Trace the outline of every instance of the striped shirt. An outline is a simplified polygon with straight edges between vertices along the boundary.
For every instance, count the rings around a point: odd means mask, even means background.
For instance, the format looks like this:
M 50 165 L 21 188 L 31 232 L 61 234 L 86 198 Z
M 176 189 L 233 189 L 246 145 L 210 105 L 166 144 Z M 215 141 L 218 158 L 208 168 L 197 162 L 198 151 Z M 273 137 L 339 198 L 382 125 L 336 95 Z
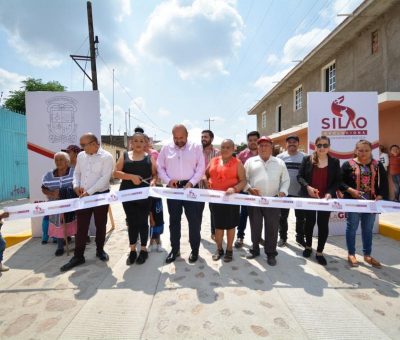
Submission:
M 62 188 L 68 188 L 68 187 L 72 188 L 73 186 L 73 180 L 74 168 L 70 167 L 67 174 L 63 176 L 57 177 L 55 175 L 56 170 L 53 170 L 46 173 L 43 177 L 42 181 L 42 185 L 51 191 L 58 190 Z
M 209 149 L 204 149 L 203 147 L 203 152 L 205 160 L 205 167 L 207 168 L 208 165 L 211 159 L 220 155 L 220 150 L 216 148 L 212 147 Z

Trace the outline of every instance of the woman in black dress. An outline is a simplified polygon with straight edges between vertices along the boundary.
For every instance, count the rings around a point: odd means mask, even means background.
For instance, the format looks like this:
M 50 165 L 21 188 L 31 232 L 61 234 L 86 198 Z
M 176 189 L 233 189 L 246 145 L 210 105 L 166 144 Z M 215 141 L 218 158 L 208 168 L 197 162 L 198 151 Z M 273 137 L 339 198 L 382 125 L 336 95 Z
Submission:
M 145 147 L 145 136 L 141 133 L 135 133 L 132 137 L 131 142 L 132 150 L 126 153 L 117 161 L 116 168 L 114 172 L 114 178 L 123 179 L 119 190 L 125 190 L 156 185 L 157 173 L 155 161 L 144 151 Z M 135 262 L 142 265 L 148 257 L 147 245 L 149 228 L 148 219 L 150 208 L 150 198 L 145 199 L 123 202 L 123 207 L 127 217 L 129 241 L 131 250 L 126 262 L 128 266 Z M 137 255 L 136 246 L 139 233 L 141 246 L 139 255 Z

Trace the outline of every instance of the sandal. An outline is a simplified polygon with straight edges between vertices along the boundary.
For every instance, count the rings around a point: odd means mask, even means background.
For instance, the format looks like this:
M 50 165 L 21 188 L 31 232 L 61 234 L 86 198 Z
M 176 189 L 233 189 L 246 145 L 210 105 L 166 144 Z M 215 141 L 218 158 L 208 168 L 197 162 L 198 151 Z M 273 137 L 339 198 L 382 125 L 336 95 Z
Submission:
M 212 258 L 214 261 L 218 261 L 224 254 L 224 250 L 222 249 L 217 249 L 215 253 L 212 256 Z
M 359 265 L 357 260 L 355 256 L 356 255 L 348 255 L 348 262 L 351 267 L 358 267 Z
M 231 250 L 226 250 L 225 257 L 224 255 L 223 261 L 226 262 L 231 262 L 233 259 L 233 251 Z
M 378 261 L 372 257 L 370 256 L 364 256 L 364 261 L 371 265 L 372 266 L 376 268 L 380 268 L 382 267 L 379 261 Z

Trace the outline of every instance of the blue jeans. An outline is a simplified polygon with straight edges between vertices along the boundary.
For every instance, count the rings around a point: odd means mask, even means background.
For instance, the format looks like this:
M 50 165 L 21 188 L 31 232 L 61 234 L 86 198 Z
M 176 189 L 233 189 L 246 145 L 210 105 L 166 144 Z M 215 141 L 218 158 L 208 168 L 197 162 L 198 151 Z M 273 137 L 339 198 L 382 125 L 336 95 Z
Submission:
M 392 179 L 394 186 L 394 200 L 399 201 L 400 199 L 400 174 L 396 175 L 392 175 Z
M 6 248 L 6 243 L 1 234 L 0 232 L 0 264 L 3 260 L 3 257 L 4 251 Z
M 42 241 L 43 241 L 47 242 L 49 238 L 48 234 L 49 224 L 49 216 L 44 216 L 42 222 Z
M 361 231 L 363 247 L 363 252 L 364 256 L 370 256 L 372 249 L 372 244 L 373 230 L 376 214 L 370 213 L 362 213 L 350 212 L 346 214 L 347 220 L 346 237 L 346 241 L 349 255 L 355 255 L 356 232 L 361 220 Z

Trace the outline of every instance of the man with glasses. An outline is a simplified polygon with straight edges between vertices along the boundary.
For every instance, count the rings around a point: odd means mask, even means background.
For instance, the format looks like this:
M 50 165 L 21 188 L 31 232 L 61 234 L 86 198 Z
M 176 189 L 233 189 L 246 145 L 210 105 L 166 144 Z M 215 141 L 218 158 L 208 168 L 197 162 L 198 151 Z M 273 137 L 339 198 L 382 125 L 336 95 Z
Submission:
M 101 148 L 97 137 L 91 133 L 85 133 L 80 139 L 80 146 L 85 151 L 78 154 L 73 181 L 73 186 L 78 197 L 82 197 L 109 192 L 110 185 L 109 183 L 112 173 L 114 165 L 113 155 Z M 61 271 L 66 271 L 85 262 L 84 254 L 91 216 L 94 215 L 96 230 L 96 256 L 103 262 L 110 260 L 108 254 L 104 251 L 104 247 L 106 232 L 107 216 L 109 205 L 102 205 L 97 207 L 83 209 L 76 211 L 78 228 L 76 238 L 76 245 L 74 255 L 68 263 L 61 267 Z
M 299 151 L 299 137 L 295 135 L 291 135 L 286 138 L 286 151 L 278 155 L 277 158 L 282 159 L 285 163 L 289 173 L 290 178 L 289 197 L 299 197 L 300 185 L 297 180 L 297 176 L 299 171 L 300 166 L 305 155 L 304 153 Z M 288 222 L 289 209 L 280 209 L 280 221 L 279 234 L 280 238 L 278 244 L 279 248 L 285 246 L 287 242 Z M 305 217 L 303 210 L 295 209 L 296 223 L 296 242 L 303 247 L 305 247 L 304 233 Z

